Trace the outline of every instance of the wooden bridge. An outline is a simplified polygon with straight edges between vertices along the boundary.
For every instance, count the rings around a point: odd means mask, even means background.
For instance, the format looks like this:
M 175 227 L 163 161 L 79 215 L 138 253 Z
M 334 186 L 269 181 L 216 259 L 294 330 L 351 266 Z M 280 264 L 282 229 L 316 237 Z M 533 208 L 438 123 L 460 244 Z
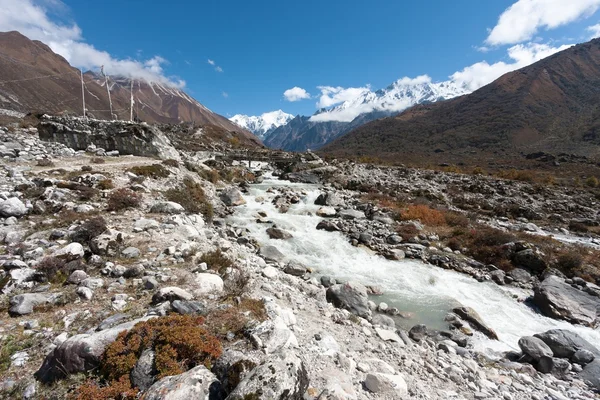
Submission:
M 281 151 L 237 151 L 216 155 L 215 160 L 230 161 L 247 161 L 250 168 L 252 161 L 273 163 L 291 163 L 300 162 L 311 158 L 307 157 L 309 153 L 305 154 L 289 153 Z

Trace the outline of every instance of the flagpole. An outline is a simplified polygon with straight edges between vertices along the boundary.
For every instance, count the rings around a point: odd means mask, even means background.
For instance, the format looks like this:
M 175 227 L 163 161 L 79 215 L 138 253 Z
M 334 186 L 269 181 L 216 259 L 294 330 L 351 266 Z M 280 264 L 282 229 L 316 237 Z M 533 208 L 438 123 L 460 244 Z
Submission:
M 83 112 L 83 117 L 85 120 L 86 116 L 86 112 L 85 99 L 85 91 L 84 86 L 83 73 L 81 68 L 80 70 L 81 78 L 82 94 Z
M 130 93 L 130 121 L 134 122 L 133 121 L 133 102 L 134 104 L 133 95 L 133 79 L 131 80 Z
M 101 67 L 101 72 L 102 74 L 105 78 L 105 85 L 106 85 L 109 102 L 110 108 L 110 118 L 112 121 L 113 117 L 113 112 L 111 96 L 108 84 L 108 77 L 104 72 L 104 66 Z

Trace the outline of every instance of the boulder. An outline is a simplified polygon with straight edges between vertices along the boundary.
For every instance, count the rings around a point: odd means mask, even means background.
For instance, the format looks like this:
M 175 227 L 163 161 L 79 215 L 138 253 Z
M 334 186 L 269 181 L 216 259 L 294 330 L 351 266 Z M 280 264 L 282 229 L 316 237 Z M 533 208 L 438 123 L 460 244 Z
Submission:
M 552 350 L 554 357 L 565 358 L 571 358 L 577 351 L 581 349 L 589 351 L 597 357 L 600 357 L 600 350 L 598 349 L 575 333 L 574 332 L 562 329 L 553 329 L 543 333 L 535 334 L 534 337 L 541 339 Z
M 578 374 L 578 378 L 582 380 L 595 389 L 600 391 L 600 358 L 596 358 L 596 359 L 586 366 L 583 371 Z
M 4 218 L 13 217 L 21 217 L 27 213 L 27 207 L 22 201 L 15 197 L 12 197 L 8 199 L 0 202 L 0 216 Z
M 547 264 L 543 259 L 537 252 L 532 249 L 525 249 L 515 253 L 513 260 L 515 264 L 531 271 L 539 273 L 545 270 L 547 266 Z
M 164 202 L 160 202 L 153 205 L 150 210 L 150 213 L 165 214 L 180 214 L 185 212 L 184 207 L 177 203 L 169 201 Z
M 549 356 L 542 356 L 539 360 L 536 366 L 538 370 L 543 373 L 549 373 L 559 378 L 564 378 L 570 369 L 572 365 L 565 359 L 560 358 L 556 358 Z
M 236 350 L 229 349 L 224 351 L 221 357 L 215 361 L 212 371 L 218 378 L 227 394 L 231 393 L 238 385 L 258 364 L 246 354 Z
M 9 300 L 10 307 L 8 312 L 12 316 L 20 316 L 30 314 L 34 312 L 34 308 L 44 304 L 48 304 L 53 302 L 60 294 L 56 295 L 52 295 L 39 293 L 27 293 L 14 296 Z
M 121 251 L 121 255 L 122 257 L 131 259 L 138 258 L 140 257 L 141 253 L 139 249 L 135 247 L 128 247 Z
M 205 366 L 198 366 L 182 374 L 163 378 L 152 385 L 143 396 L 144 400 L 179 400 L 208 399 L 223 400 L 225 397 L 221 384 L 213 373 L 208 370 Z
M 289 239 L 293 237 L 290 233 L 284 230 L 279 228 L 271 227 L 266 230 L 268 236 L 272 239 L 284 240 Z
M 327 193 L 323 193 L 318 196 L 314 203 L 315 205 L 328 206 L 339 206 L 344 204 L 344 202 L 342 198 L 335 192 L 329 192 Z
M 339 216 L 344 219 L 352 220 L 353 219 L 365 219 L 366 217 L 364 213 L 364 212 L 352 209 L 345 209 L 347 210 L 342 210 L 339 212 Z
M 590 363 L 596 358 L 594 354 L 590 351 L 585 349 L 580 349 L 575 352 L 571 358 L 571 361 L 580 365 L 584 366 Z
M 536 337 L 530 336 L 524 336 L 519 339 L 518 344 L 524 354 L 526 354 L 533 358 L 535 361 L 539 361 L 543 357 L 552 357 L 553 353 L 549 346 L 540 339 Z
M 309 381 L 309 377 L 305 366 L 301 359 L 291 352 L 287 351 L 274 354 L 252 370 L 237 386 L 227 398 L 229 400 L 264 399 L 287 399 L 291 400 L 296 399 L 302 399 L 304 394 L 308 388 Z
M 419 342 L 428 336 L 428 330 L 426 326 L 426 325 L 421 324 L 413 326 L 409 331 L 408 334 L 410 338 L 416 342 Z
M 165 301 L 184 300 L 189 300 L 193 299 L 193 295 L 183 289 L 176 287 L 164 287 L 154 294 L 152 298 L 152 303 L 157 304 Z
M 469 323 L 473 328 L 478 330 L 490 338 L 494 340 L 498 340 L 498 336 L 494 330 L 486 325 L 478 314 L 475 310 L 469 307 L 458 307 L 453 309 L 453 312 L 461 318 Z
M 340 227 L 335 223 L 330 221 L 320 221 L 316 227 L 317 230 L 324 230 L 329 232 L 340 231 Z
M 404 399 L 408 394 L 408 388 L 405 381 L 401 375 L 396 375 L 380 373 L 371 373 L 366 376 L 364 383 L 365 388 L 374 393 L 379 397 L 394 399 Z
M 574 323 L 580 324 L 594 328 L 600 323 L 600 298 L 591 295 L 568 284 L 562 279 L 556 276 L 552 275 L 542 281 L 535 289 L 533 301 L 539 308 L 544 315 L 558 319 L 562 319 Z
M 337 284 L 328 288 L 326 292 L 326 299 L 336 307 L 345 309 L 363 318 L 371 318 L 371 310 L 369 307 L 369 302 L 366 287 L 356 282 L 349 282 L 345 284 Z
M 117 256 L 117 250 L 122 244 L 124 240 L 122 232 L 112 229 L 108 229 L 100 235 L 92 239 L 89 243 L 90 250 L 95 254 L 100 255 Z
M 302 264 L 298 262 L 294 261 L 290 261 L 284 268 L 284 272 L 291 275 L 296 276 L 303 276 L 307 271 L 307 267 Z
M 71 374 L 88 371 L 98 367 L 102 356 L 105 350 L 117 337 L 121 332 L 130 330 L 136 323 L 148 320 L 152 317 L 145 317 L 90 334 L 80 334 L 73 336 L 65 341 L 48 354 L 39 370 L 35 373 L 35 377 L 40 381 L 44 383 L 49 383 L 63 378 Z
M 67 283 L 74 284 L 78 284 L 89 277 L 85 271 L 81 270 L 74 270 L 69 276 L 67 280 Z
M 274 246 L 264 246 L 260 248 L 259 253 L 265 260 L 269 261 L 280 262 L 284 260 L 285 259 L 285 255 Z
M 179 314 L 184 315 L 206 315 L 207 308 L 205 304 L 199 301 L 175 300 L 171 304 L 173 310 Z
M 154 368 L 155 356 L 155 352 L 151 349 L 144 349 L 131 372 L 130 378 L 133 385 L 143 391 L 148 389 L 154 382 L 154 377 L 158 371 Z
M 159 222 L 153 219 L 150 219 L 143 218 L 136 220 L 134 224 L 134 229 L 140 231 L 146 231 L 154 229 L 158 229 L 160 226 Z
M 332 207 L 321 207 L 316 211 L 317 216 L 325 218 L 331 218 L 336 216 L 337 215 L 337 211 Z
M 69 261 L 75 260 L 83 257 L 85 252 L 83 246 L 79 243 L 74 242 L 58 250 L 54 253 L 54 257 L 60 258 Z
M 527 271 L 521 268 L 515 268 L 508 273 L 511 278 L 516 282 L 521 283 L 527 283 L 531 282 L 532 278 L 530 273 Z
M 224 283 L 222 279 L 219 275 L 210 273 L 199 273 L 195 275 L 195 286 L 194 293 L 199 296 L 202 296 L 210 294 L 217 294 L 222 292 L 224 288 Z
M 235 187 L 230 187 L 220 192 L 219 197 L 223 202 L 227 206 L 239 206 L 245 204 L 246 202 L 243 197 L 241 192 Z

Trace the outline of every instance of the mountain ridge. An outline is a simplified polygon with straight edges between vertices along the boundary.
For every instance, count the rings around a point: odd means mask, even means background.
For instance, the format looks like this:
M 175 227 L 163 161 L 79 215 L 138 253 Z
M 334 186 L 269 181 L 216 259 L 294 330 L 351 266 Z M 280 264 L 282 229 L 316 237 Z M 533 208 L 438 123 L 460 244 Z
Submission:
M 228 119 L 241 127 L 251 132 L 263 140 L 274 130 L 279 127 L 286 124 L 295 117 L 291 114 L 285 113 L 281 109 L 264 113 L 259 116 L 252 116 L 237 114 Z

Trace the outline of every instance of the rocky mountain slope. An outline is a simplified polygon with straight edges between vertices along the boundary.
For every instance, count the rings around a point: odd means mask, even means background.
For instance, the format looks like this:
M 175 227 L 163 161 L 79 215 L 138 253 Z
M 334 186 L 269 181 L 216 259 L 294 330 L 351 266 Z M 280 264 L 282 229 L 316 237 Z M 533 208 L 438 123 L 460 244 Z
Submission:
M 469 92 L 466 88 L 451 81 L 433 83 L 429 78 L 424 76 L 413 80 L 404 78 L 397 81 L 384 89 L 373 91 L 367 88 L 358 96 L 333 107 L 321 109 L 310 117 L 298 116 L 293 120 L 269 133 L 262 138 L 267 146 L 292 151 L 302 151 L 308 149 L 318 149 L 339 137 L 367 123 L 381 118 L 388 117 L 417 104 L 426 104 L 456 97 Z
M 600 40 L 596 39 L 590 42 L 572 47 L 520 70 L 506 74 L 492 83 L 468 95 L 444 102 L 417 106 L 397 116 L 370 123 L 357 129 L 326 147 L 323 151 L 347 155 L 366 155 L 417 160 L 458 160 L 475 163 L 484 162 L 492 157 L 507 157 L 535 152 L 568 153 L 594 158 L 600 156 L 600 93 L 597 89 L 600 82 Z
M 281 126 L 285 125 L 295 117 L 280 110 L 276 111 L 268 112 L 258 116 L 250 116 L 238 114 L 230 118 L 231 121 L 243 128 L 253 133 L 262 140 L 269 135 L 272 131 Z
M 82 93 L 79 69 L 71 67 L 66 60 L 52 51 L 48 46 L 38 41 L 33 41 L 19 33 L 13 32 L 0 33 L 0 108 L 23 112 L 38 111 L 50 113 L 65 113 L 82 115 Z M 163 84 L 134 80 L 133 84 L 134 108 L 134 118 L 151 123 L 173 123 L 188 122 L 200 125 L 213 125 L 228 131 L 233 131 L 249 135 L 247 131 L 223 117 L 211 111 L 180 89 L 169 87 Z M 103 77 L 91 72 L 84 73 L 86 106 L 90 115 L 96 118 L 111 119 L 108 96 Z M 109 81 L 114 113 L 117 119 L 129 120 L 130 114 L 131 80 L 123 77 L 110 77 Z

